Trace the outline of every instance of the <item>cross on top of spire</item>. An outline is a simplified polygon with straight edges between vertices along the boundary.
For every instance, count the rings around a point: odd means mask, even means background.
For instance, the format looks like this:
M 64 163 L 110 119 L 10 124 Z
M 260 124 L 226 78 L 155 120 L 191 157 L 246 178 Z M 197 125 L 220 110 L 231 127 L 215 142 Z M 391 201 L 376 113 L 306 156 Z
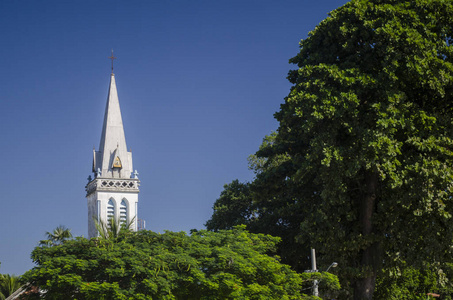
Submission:
M 113 63 L 114 59 L 116 59 L 116 57 L 114 57 L 113 52 L 113 48 L 111 51 L 111 57 L 108 58 L 111 59 L 111 65 L 112 75 L 113 73 Z

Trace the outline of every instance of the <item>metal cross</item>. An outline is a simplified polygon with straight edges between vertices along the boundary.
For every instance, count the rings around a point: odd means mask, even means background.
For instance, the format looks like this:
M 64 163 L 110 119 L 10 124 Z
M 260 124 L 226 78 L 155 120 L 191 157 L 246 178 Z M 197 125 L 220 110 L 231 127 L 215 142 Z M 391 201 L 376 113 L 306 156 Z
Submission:
M 113 48 L 111 52 L 111 54 L 112 52 L 111 57 L 108 58 L 112 60 L 111 66 L 112 74 L 113 72 L 113 63 L 114 59 L 115 59 L 117 58 L 113 56 Z

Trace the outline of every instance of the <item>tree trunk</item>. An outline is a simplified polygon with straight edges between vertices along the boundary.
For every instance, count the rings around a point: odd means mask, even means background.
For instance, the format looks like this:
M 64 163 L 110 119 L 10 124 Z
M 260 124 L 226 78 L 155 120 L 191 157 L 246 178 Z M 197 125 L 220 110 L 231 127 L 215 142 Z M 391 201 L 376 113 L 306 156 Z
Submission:
M 372 299 L 375 286 L 377 266 L 379 265 L 379 245 L 373 244 L 364 249 L 361 254 L 361 266 L 364 270 L 368 270 L 362 278 L 357 279 L 354 289 L 354 300 Z M 376 198 L 378 181 L 378 175 L 374 172 L 367 172 L 365 178 L 366 192 L 361 202 L 360 213 L 360 224 L 362 228 L 362 235 L 365 237 L 373 232 L 373 228 L 372 219 L 376 202 Z

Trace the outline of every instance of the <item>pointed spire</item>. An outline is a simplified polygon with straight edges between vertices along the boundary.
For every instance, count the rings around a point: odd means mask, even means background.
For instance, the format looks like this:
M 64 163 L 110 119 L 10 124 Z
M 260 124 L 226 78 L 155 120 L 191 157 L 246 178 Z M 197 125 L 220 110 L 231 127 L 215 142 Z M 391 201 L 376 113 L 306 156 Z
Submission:
M 103 126 L 99 148 L 99 151 L 96 152 L 95 165 L 96 163 L 96 169 L 100 169 L 103 178 L 115 177 L 124 178 L 130 178 L 132 171 L 132 158 L 131 153 L 128 152 L 126 142 L 123 125 L 120 107 L 115 80 L 115 76 L 112 72 L 110 79 L 110 84 L 108 97 L 105 112 Z M 117 160 L 121 162 L 121 164 L 114 164 Z

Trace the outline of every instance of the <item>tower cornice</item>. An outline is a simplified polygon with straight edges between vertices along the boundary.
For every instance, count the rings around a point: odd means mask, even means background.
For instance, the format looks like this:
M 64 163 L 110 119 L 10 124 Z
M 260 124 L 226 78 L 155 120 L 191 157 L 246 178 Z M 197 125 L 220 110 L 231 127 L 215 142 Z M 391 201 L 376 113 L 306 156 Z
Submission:
M 85 188 L 88 196 L 96 191 L 116 192 L 129 193 L 139 193 L 140 180 L 133 178 L 129 179 L 115 178 L 96 178 L 88 183 Z

